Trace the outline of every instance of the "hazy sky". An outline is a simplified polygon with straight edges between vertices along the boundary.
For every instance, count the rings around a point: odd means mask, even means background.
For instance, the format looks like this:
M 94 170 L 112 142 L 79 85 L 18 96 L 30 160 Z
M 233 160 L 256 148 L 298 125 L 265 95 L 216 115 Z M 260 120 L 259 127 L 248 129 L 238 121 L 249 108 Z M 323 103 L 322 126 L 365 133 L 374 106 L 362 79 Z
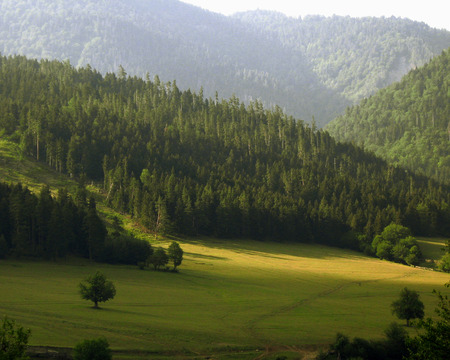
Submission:
M 321 15 L 330 16 L 334 14 L 339 15 L 349 15 L 353 17 L 374 16 L 378 17 L 383 16 L 389 17 L 393 15 L 397 17 L 407 18 L 418 21 L 422 21 L 435 28 L 444 28 L 450 31 L 450 2 L 446 0 L 376 0 L 374 1 L 360 0 L 261 0 L 183 0 L 181 1 L 192 4 L 209 10 L 227 15 L 241 11 L 258 9 L 275 10 L 294 17 L 317 14 Z

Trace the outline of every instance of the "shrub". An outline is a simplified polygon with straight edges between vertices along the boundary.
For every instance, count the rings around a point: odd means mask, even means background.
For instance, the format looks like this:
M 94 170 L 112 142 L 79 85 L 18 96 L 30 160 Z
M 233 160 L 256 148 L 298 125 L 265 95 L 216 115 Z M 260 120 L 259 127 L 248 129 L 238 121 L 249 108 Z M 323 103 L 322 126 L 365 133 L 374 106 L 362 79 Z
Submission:
M 0 328 L 0 359 L 11 360 L 24 360 L 29 358 L 25 356 L 25 351 L 27 346 L 30 335 L 30 330 L 25 330 L 23 327 L 16 325 L 15 321 L 9 319 L 5 317 Z
M 104 338 L 98 338 L 100 339 L 85 340 L 75 346 L 73 360 L 112 360 L 112 353 L 109 347 L 108 341 Z

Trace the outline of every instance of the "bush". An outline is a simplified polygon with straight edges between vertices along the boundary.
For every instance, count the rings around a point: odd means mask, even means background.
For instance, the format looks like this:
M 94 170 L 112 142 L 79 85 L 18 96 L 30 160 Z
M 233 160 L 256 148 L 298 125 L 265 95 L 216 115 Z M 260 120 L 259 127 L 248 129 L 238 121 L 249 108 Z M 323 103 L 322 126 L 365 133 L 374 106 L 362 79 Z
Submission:
M 444 255 L 439 262 L 438 269 L 445 272 L 450 272 L 450 253 L 448 253 Z
M 73 360 L 112 360 L 112 353 L 109 347 L 108 341 L 104 338 L 98 338 L 100 339 L 85 340 L 75 346 Z
M 11 320 L 5 317 L 0 328 L 0 360 L 24 360 L 29 358 L 25 356 L 25 351 L 27 346 L 30 335 L 30 330 L 25 330 L 22 326 L 17 326 L 14 320 Z

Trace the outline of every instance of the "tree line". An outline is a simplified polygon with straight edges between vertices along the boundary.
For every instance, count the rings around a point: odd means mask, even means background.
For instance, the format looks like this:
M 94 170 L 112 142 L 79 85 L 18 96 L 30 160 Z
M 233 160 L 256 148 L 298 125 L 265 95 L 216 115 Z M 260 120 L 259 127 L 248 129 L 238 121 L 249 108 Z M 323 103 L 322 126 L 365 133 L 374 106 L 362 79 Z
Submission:
M 98 261 L 113 263 L 136 264 L 140 261 L 145 261 L 153 252 L 151 245 L 145 241 L 136 239 L 125 233 L 120 227 L 114 226 L 109 234 L 106 225 L 97 213 L 95 199 L 91 197 L 87 198 L 87 193 L 83 186 L 79 186 L 73 197 L 64 189 L 60 189 L 54 198 L 48 186 L 44 186 L 38 195 L 32 194 L 28 188 L 20 184 L 11 185 L 0 182 L 0 259 L 8 256 L 21 257 L 34 257 L 54 260 L 71 255 L 78 256 Z
M 129 77 L 122 66 L 117 74 L 110 73 L 103 76 L 89 67 L 76 69 L 67 62 L 29 60 L 20 56 L 0 58 L 0 130 L 2 134 L 19 143 L 23 155 L 31 156 L 57 170 L 75 178 L 86 177 L 102 185 L 106 200 L 116 210 L 130 214 L 157 235 L 164 233 L 311 242 L 348 247 L 371 252 L 372 238 L 392 222 L 409 227 L 415 235 L 450 234 L 450 192 L 447 186 L 385 162 L 355 145 L 338 143 L 326 132 L 288 116 L 279 108 L 265 109 L 258 100 L 246 106 L 235 97 L 228 100 L 204 97 L 202 92 L 180 91 L 175 82 L 163 83 L 158 79 Z

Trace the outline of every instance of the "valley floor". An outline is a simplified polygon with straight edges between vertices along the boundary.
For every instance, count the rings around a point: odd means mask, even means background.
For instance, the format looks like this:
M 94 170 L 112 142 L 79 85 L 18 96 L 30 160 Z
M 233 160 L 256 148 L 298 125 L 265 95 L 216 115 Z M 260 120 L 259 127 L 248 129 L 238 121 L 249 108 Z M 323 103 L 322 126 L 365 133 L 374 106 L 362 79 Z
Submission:
M 145 271 L 129 266 L 115 266 L 91 263 L 75 259 L 55 263 L 9 260 L 0 262 L 0 317 L 6 315 L 32 330 L 30 345 L 38 346 L 71 347 L 85 339 L 105 337 L 116 352 L 115 358 L 134 358 L 139 353 L 144 358 L 178 357 L 183 358 L 265 358 L 272 352 L 286 351 L 298 357 L 300 352 L 307 353 L 333 341 L 336 332 L 366 338 L 381 338 L 386 327 L 396 319 L 391 313 L 390 306 L 404 286 L 418 291 L 425 305 L 426 316 L 433 316 L 437 301 L 431 290 L 436 289 L 446 292 L 443 285 L 450 280 L 448 274 L 391 263 L 367 257 L 355 252 L 313 245 L 268 243 L 262 242 L 206 239 L 185 241 L 181 244 L 186 256 L 179 273 Z M 95 310 L 78 295 L 77 283 L 97 270 L 101 270 L 115 283 L 117 291 L 116 299 L 101 305 L 102 310 Z

